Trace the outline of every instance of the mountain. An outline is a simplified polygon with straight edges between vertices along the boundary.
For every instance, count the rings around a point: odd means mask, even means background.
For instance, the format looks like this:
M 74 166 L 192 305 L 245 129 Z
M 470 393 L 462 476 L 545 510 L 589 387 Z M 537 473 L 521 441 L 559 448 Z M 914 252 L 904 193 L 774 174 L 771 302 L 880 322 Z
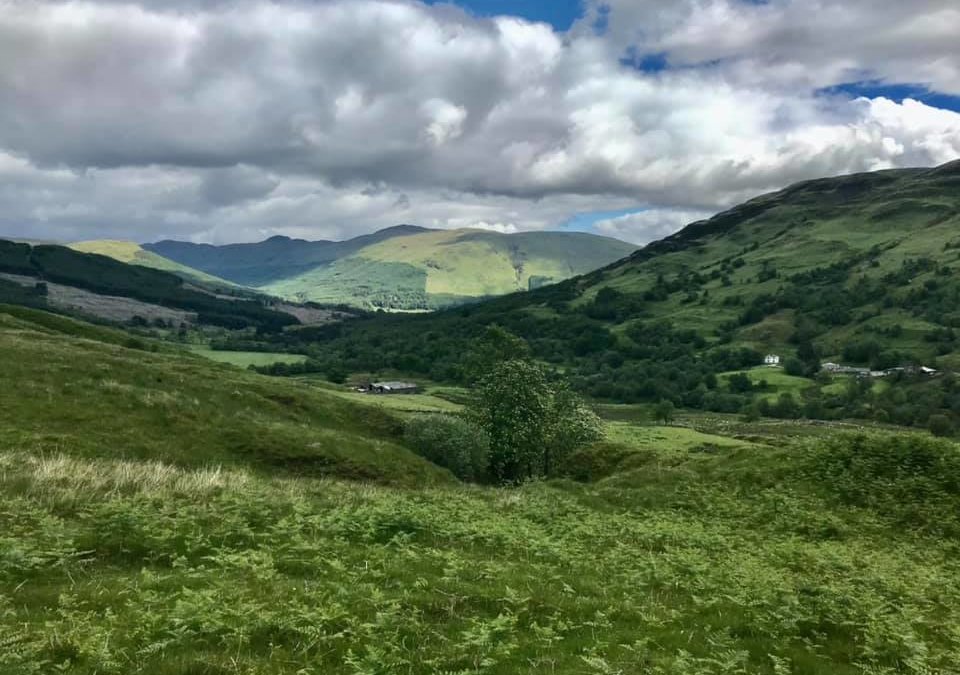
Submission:
M 0 240 L 0 302 L 50 308 L 113 321 L 160 320 L 166 325 L 191 324 L 195 323 L 232 328 L 256 328 L 262 331 L 275 331 L 301 322 L 290 313 L 273 309 L 271 301 L 250 291 L 214 284 L 209 289 L 204 282 L 188 282 L 180 274 L 135 264 L 128 264 L 107 256 L 82 252 L 60 245 L 36 245 Z
M 952 390 L 952 375 L 934 379 L 926 386 L 902 374 L 847 392 L 844 379 L 819 383 L 809 378 L 827 361 L 873 370 L 924 367 L 953 372 L 960 368 L 960 161 L 936 168 L 884 171 L 808 181 L 755 199 L 705 221 L 698 222 L 603 269 L 548 287 L 422 317 L 375 317 L 319 331 L 312 347 L 318 369 L 333 363 L 359 373 L 395 368 L 448 381 L 463 379 L 463 355 L 489 325 L 498 324 L 528 340 L 536 357 L 565 369 L 580 390 L 599 398 L 620 401 L 671 401 L 682 406 L 734 413 L 769 399 L 773 384 L 761 385 L 771 371 L 751 372 L 728 383 L 729 373 L 761 364 L 765 353 L 779 355 L 787 365 L 793 401 L 783 400 L 782 415 L 870 417 L 925 425 L 933 415 L 948 415 L 960 425 L 960 396 Z M 903 379 L 902 387 L 888 386 Z
M 144 249 L 169 259 L 245 286 L 258 287 L 280 279 L 288 278 L 353 254 L 368 245 L 389 239 L 425 232 L 425 229 L 410 225 L 400 225 L 345 241 L 309 241 L 281 236 L 275 236 L 259 243 L 247 243 L 218 246 L 168 240 L 143 245 Z
M 90 240 L 67 244 L 69 248 L 84 253 L 103 255 L 128 264 L 138 265 L 171 272 L 186 279 L 217 287 L 227 287 L 236 286 L 233 283 L 179 263 L 147 250 L 134 242 L 117 240 Z
M 181 264 L 287 299 L 400 310 L 431 309 L 538 287 L 593 270 L 632 253 L 637 247 L 614 239 L 582 233 L 550 232 L 503 234 L 479 230 L 431 230 L 406 224 L 341 242 L 297 240 L 278 236 L 259 243 L 218 246 L 167 241 L 144 245 L 145 249 Z

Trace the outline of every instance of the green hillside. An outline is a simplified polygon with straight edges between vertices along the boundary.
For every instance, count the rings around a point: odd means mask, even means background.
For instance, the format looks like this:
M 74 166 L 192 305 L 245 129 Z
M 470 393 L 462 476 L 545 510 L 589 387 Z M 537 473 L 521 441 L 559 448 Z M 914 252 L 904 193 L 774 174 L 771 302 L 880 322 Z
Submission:
M 274 236 L 262 242 L 234 244 L 219 246 L 167 240 L 143 245 L 144 249 L 185 265 L 246 286 L 261 286 L 277 280 L 297 275 L 346 257 L 366 246 L 383 240 L 401 237 L 426 231 L 425 229 L 409 225 L 401 225 L 344 241 L 308 241 L 281 236 Z
M 3 355 L 4 386 L 0 392 L 0 446 L 7 452 L 18 451 L 30 457 L 62 452 L 72 457 L 162 461 L 183 466 L 228 465 L 238 467 L 283 470 L 296 474 L 361 478 L 393 483 L 446 480 L 446 474 L 397 445 L 394 439 L 397 423 L 390 418 L 297 383 L 263 377 L 116 331 L 35 310 L 0 305 L 0 351 Z
M 128 264 L 133 264 L 171 272 L 187 279 L 203 283 L 215 287 L 232 287 L 233 283 L 168 259 L 145 249 L 135 242 L 112 240 L 90 240 L 68 244 L 70 248 L 79 252 L 103 255 Z
M 308 242 L 275 237 L 264 242 L 217 247 L 168 242 L 146 246 L 150 250 L 205 271 L 254 286 L 270 294 L 294 300 L 401 310 L 425 310 L 542 286 L 599 268 L 632 253 L 637 247 L 612 239 L 581 233 L 542 232 L 507 235 L 477 230 L 430 230 L 402 226 L 344 242 Z
M 397 443 L 397 417 L 356 395 L 258 375 L 43 312 L 0 307 L 0 348 L 5 386 L 0 391 L 0 670 L 9 675 L 56 672 L 84 675 L 251 673 L 270 675 L 387 673 L 586 674 L 645 672 L 661 675 L 951 673 L 960 659 L 960 572 L 955 551 L 960 531 L 960 452 L 955 444 L 889 430 L 883 436 L 839 435 L 828 429 L 785 426 L 767 443 L 757 427 L 750 441 L 687 428 L 610 422 L 608 442 L 576 453 L 560 471 L 571 476 L 509 489 L 462 485 Z
M 189 283 L 179 274 L 138 264 L 128 264 L 109 256 L 83 252 L 59 245 L 36 245 L 0 240 L 0 302 L 38 307 L 52 307 L 47 302 L 48 284 L 55 284 L 90 292 L 89 294 L 125 298 L 163 308 L 172 308 L 192 313 L 198 323 L 233 329 L 258 328 L 267 331 L 277 331 L 300 322 L 293 315 L 269 308 L 265 299 L 249 291 L 228 289 L 223 287 L 207 289 L 207 283 Z M 113 246 L 114 255 L 119 255 L 120 246 Z M 233 298 L 222 293 L 237 294 Z
M 728 412 L 740 412 L 756 402 L 763 412 L 782 416 L 863 417 L 926 425 L 932 416 L 947 415 L 955 426 L 960 420 L 960 402 L 951 372 L 960 368 L 960 277 L 960 161 L 937 168 L 889 171 L 810 181 L 758 198 L 651 245 L 606 268 L 554 286 L 424 317 L 377 317 L 313 333 L 309 348 L 321 373 L 331 361 L 356 372 L 397 369 L 445 381 L 462 381 L 465 347 L 491 324 L 499 324 L 528 340 L 536 356 L 573 375 L 579 389 L 597 398 L 623 402 L 671 400 L 677 406 Z M 885 380 L 889 387 L 842 377 L 811 379 L 826 360 L 871 370 L 923 366 L 940 370 L 941 377 L 921 378 L 902 371 Z M 761 378 L 718 378 L 722 374 L 758 366 L 766 353 L 780 354 L 792 375 L 804 378 L 807 386 L 776 392 L 776 385 Z

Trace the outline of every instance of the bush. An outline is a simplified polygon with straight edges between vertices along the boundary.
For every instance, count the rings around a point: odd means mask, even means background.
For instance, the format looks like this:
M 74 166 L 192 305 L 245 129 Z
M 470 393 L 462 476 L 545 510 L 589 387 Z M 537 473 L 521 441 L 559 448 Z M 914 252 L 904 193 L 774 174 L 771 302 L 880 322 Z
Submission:
M 462 480 L 469 481 L 482 481 L 486 476 L 489 452 L 489 439 L 483 431 L 461 417 L 441 414 L 433 414 L 415 417 L 406 424 L 404 435 L 406 441 L 414 451 L 426 459 L 449 470 Z
M 954 431 L 952 420 L 948 416 L 941 414 L 934 414 L 936 415 L 931 415 L 928 421 L 928 429 L 933 435 L 943 437 L 952 435 Z

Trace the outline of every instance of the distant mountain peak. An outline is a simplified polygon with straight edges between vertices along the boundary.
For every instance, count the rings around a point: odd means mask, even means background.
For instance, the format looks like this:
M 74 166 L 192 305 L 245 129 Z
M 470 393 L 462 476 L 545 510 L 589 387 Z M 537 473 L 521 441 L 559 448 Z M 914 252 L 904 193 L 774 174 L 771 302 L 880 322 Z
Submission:
M 430 228 L 427 228 L 410 224 L 399 224 L 378 230 L 372 234 L 378 235 L 387 234 L 397 235 L 402 234 L 413 234 L 431 231 L 434 231 Z

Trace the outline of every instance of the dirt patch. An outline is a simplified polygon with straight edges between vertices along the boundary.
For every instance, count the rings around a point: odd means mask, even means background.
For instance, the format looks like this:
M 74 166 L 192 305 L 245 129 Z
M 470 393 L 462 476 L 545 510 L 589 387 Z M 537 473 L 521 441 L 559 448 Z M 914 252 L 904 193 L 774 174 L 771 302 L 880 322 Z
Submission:
M 339 322 L 352 317 L 350 313 L 337 310 L 325 309 L 320 309 L 284 303 L 280 303 L 272 307 L 272 309 L 292 315 L 305 325 L 320 325 Z
M 152 322 L 159 319 L 178 325 L 182 323 L 191 324 L 196 323 L 197 313 L 169 308 L 123 297 L 103 295 L 74 287 L 53 283 L 45 282 L 47 287 L 47 302 L 54 307 L 78 312 L 111 321 L 126 322 L 137 316 Z M 32 286 L 41 281 L 37 278 L 19 275 L 0 273 L 1 278 L 26 286 Z

